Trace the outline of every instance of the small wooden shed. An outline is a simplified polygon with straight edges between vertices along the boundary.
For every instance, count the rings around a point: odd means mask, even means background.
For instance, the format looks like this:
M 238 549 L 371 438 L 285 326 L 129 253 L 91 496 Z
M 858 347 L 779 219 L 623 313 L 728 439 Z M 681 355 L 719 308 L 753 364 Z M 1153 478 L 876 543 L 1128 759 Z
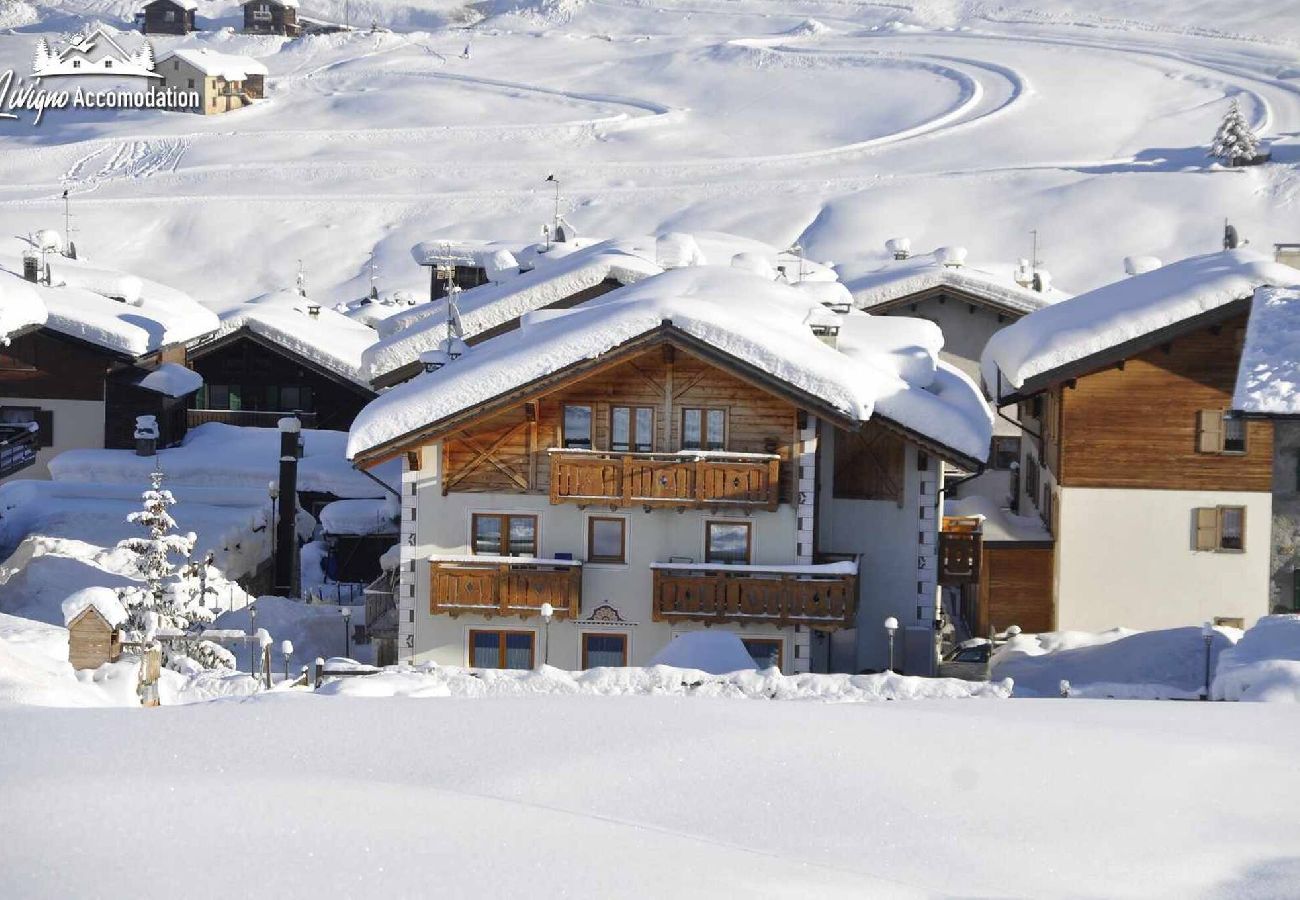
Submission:
M 74 669 L 94 669 L 108 662 L 113 662 L 120 658 L 122 646 L 122 634 L 120 629 L 111 624 L 94 605 L 89 605 L 68 623 L 69 635 L 69 660 Z

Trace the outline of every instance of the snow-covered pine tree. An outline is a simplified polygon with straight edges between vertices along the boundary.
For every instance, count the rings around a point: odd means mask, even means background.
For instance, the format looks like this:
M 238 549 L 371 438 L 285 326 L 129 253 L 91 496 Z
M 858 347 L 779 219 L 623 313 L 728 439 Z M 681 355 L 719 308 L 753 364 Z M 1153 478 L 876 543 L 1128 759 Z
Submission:
M 48 44 L 44 38 L 39 38 L 36 44 L 33 60 L 33 73 L 38 73 L 52 61 L 52 55 Z
M 1217 132 L 1211 147 L 1210 155 L 1221 160 L 1230 166 L 1240 165 L 1254 160 L 1258 153 L 1258 138 L 1251 128 L 1240 108 L 1238 101 L 1234 99 Z
M 147 536 L 124 539 L 117 546 L 135 553 L 137 570 L 145 577 L 147 587 L 127 591 L 123 599 L 128 611 L 128 628 L 142 632 L 150 631 L 151 627 L 187 630 L 193 625 L 211 622 L 213 611 L 195 602 L 187 586 L 182 584 L 172 557 L 188 558 L 192 553 L 196 538 L 193 533 L 175 534 L 177 524 L 168 510 L 177 503 L 172 493 L 163 487 L 165 476 L 158 466 L 151 474 L 151 487 L 142 493 L 142 510 L 128 514 L 127 521 L 143 528 Z M 182 657 L 187 657 L 205 667 L 233 667 L 233 657 L 225 649 L 206 641 L 182 641 L 170 643 L 165 649 L 164 662 L 174 668 Z
M 152 71 L 155 64 L 155 58 L 153 49 L 150 42 L 146 39 L 135 53 L 132 60 L 134 64 L 143 69 Z

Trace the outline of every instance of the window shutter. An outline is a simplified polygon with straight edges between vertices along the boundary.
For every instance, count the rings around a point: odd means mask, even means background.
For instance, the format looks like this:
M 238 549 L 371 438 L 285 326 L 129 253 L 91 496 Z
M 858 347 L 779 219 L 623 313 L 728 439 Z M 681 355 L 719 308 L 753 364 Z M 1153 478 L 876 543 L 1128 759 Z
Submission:
M 47 410 L 41 409 L 36 412 L 36 420 L 39 426 L 39 446 L 43 448 L 53 447 L 54 441 L 54 414 L 52 410 Z
M 1199 410 L 1198 415 L 1198 427 L 1197 448 L 1200 453 L 1221 453 L 1224 445 L 1223 426 L 1223 413 L 1219 410 Z
M 1217 550 L 1219 540 L 1218 531 L 1219 518 L 1217 509 L 1213 507 L 1207 508 L 1196 508 L 1195 513 L 1196 528 L 1195 539 L 1195 550 Z

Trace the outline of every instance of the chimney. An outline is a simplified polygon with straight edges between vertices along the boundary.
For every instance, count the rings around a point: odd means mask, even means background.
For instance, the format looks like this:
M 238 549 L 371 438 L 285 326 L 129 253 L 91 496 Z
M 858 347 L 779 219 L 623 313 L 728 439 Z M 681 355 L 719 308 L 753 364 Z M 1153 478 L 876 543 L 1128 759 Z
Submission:
M 886 249 L 892 256 L 894 260 L 901 261 L 910 258 L 911 252 L 911 242 L 909 238 L 901 237 L 899 238 L 893 238 L 886 241 Z
M 318 318 L 321 310 L 320 304 L 309 304 L 307 308 L 308 315 L 313 318 Z
M 25 280 L 34 283 L 39 283 L 41 279 L 40 276 L 41 269 L 39 257 L 34 254 L 29 253 L 25 253 L 23 257 L 23 276 Z
M 275 594 L 279 596 L 293 596 L 298 579 L 295 571 L 297 558 L 296 518 L 297 508 L 297 470 L 301 425 L 300 420 L 292 416 L 279 419 L 280 445 L 279 478 L 276 531 L 276 548 L 274 564 L 274 580 Z

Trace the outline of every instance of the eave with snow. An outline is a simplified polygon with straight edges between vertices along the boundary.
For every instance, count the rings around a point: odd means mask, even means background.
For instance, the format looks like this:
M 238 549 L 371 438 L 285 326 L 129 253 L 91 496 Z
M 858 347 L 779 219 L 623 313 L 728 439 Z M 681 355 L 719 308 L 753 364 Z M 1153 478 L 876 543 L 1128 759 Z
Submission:
M 874 314 L 915 309 L 920 303 L 932 298 L 950 298 L 957 302 L 980 306 L 1013 320 L 1069 297 L 1066 293 L 1047 284 L 1041 292 L 1017 281 L 1018 272 L 1009 266 L 967 264 L 964 260 L 959 264 L 945 264 L 934 252 L 891 262 L 877 270 L 854 279 L 846 284 L 857 307 Z M 1025 275 L 1031 277 L 1033 273 L 1026 270 Z

